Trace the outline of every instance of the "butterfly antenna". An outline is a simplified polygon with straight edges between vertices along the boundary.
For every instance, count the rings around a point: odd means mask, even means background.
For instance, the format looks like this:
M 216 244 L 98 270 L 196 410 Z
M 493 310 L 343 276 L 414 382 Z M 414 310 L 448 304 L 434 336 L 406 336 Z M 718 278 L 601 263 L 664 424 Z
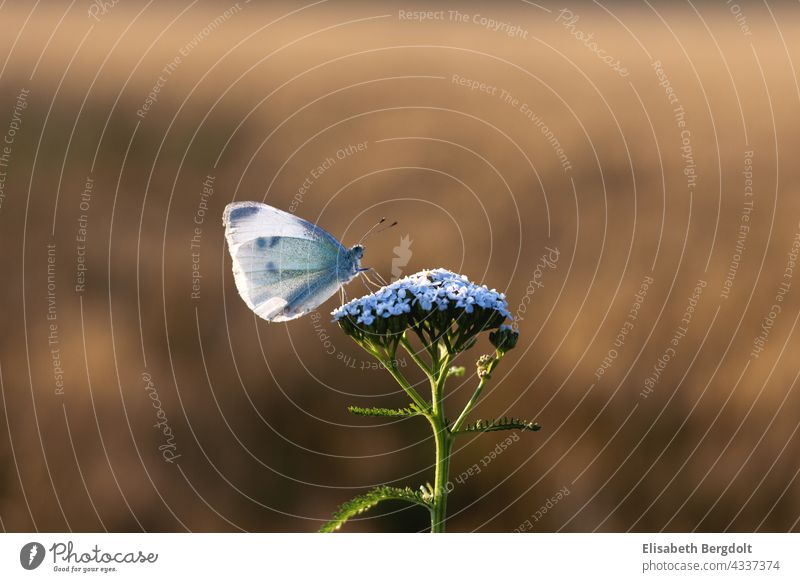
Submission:
M 357 244 L 360 244 L 370 236 L 372 232 L 384 222 L 385 222 L 386 218 L 384 217 L 383 216 L 380 220 L 367 230 L 365 234 L 360 239 Z
M 394 221 L 389 225 L 377 230 L 376 229 L 387 220 L 383 216 L 377 223 L 370 228 L 358 242 L 359 245 L 364 242 L 368 238 L 373 235 L 378 234 L 395 226 L 398 224 L 398 221 Z
M 398 225 L 398 221 L 395 221 L 390 224 L 372 233 L 373 235 L 381 233 L 385 231 Z

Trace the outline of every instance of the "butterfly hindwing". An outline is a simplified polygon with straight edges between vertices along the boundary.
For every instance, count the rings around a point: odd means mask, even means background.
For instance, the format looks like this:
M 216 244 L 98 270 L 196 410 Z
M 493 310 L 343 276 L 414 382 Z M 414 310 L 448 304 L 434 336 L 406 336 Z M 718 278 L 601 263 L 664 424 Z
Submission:
M 241 269 L 246 272 L 269 271 L 314 271 L 327 269 L 336 266 L 338 262 L 346 260 L 346 250 L 340 250 L 332 246 L 312 240 L 279 236 L 261 236 L 253 240 L 240 244 L 236 253 L 236 258 Z
M 333 269 L 316 271 L 265 271 L 249 274 L 243 282 L 239 280 L 242 275 L 235 275 L 240 292 L 245 301 L 257 315 L 270 321 L 287 321 L 301 316 L 315 308 L 335 293 L 341 285 Z M 246 291 L 242 293 L 242 286 L 246 286 Z

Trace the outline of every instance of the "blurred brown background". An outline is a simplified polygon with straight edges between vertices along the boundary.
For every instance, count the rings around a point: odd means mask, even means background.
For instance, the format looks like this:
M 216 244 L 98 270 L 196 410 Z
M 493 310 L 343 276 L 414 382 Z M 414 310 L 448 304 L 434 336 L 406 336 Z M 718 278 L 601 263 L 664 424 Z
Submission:
M 791 252 L 799 228 L 798 8 L 787 3 L 435 3 L 160 3 L 4 3 L 0 10 L 0 131 L 4 144 L 0 196 L 0 323 L 0 519 L 4 530 L 149 531 L 315 531 L 339 503 L 377 483 L 417 485 L 433 479 L 433 445 L 424 421 L 379 422 L 347 415 L 346 405 L 404 406 L 394 383 L 328 320 L 333 299 L 312 316 L 284 325 L 257 320 L 235 293 L 220 217 L 231 200 L 262 200 L 318 223 L 350 245 L 381 215 L 401 221 L 399 227 L 369 242 L 365 262 L 384 275 L 442 266 L 507 292 L 522 335 L 478 409 L 481 418 L 511 414 L 540 421 L 543 431 L 521 437 L 488 464 L 480 463 L 506 435 L 498 433 L 461 441 L 452 463 L 453 480 L 477 462 L 482 471 L 456 484 L 449 503 L 451 531 L 787 531 L 800 529 L 798 344 L 800 283 Z M 426 517 L 420 509 L 389 506 L 347 526 L 348 531 L 412 531 L 425 529 Z M 467 399 L 476 379 L 468 375 L 448 388 L 451 410 Z M 643 280 L 653 277 L 636 318 L 628 318 Z M 485 344 L 461 358 L 469 371 Z M 547 248 L 558 250 L 558 261 L 541 267 Z M 421 21 L 408 13 L 424 9 L 441 11 Z M 361 281 L 346 288 L 350 297 L 367 292 Z

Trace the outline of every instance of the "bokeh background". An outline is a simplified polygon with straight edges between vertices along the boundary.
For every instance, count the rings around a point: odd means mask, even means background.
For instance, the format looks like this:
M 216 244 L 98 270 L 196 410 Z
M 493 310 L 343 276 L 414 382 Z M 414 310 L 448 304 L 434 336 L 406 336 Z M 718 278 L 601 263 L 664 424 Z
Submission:
M 320 1 L 311 3 L 4 2 L 0 7 L 0 172 L 0 524 L 7 531 L 315 531 L 338 504 L 376 484 L 421 484 L 432 479 L 433 442 L 421 419 L 386 422 L 349 416 L 346 406 L 404 406 L 395 383 L 330 322 L 331 299 L 318 313 L 287 324 L 267 324 L 249 312 L 234 288 L 221 223 L 222 208 L 232 200 L 261 200 L 317 223 L 351 245 L 382 215 L 400 224 L 369 241 L 365 262 L 386 277 L 442 266 L 506 292 L 522 333 L 519 347 L 505 358 L 477 412 L 482 418 L 508 414 L 538 420 L 543 431 L 523 434 L 488 463 L 480 463 L 507 435 L 490 434 L 460 441 L 453 457 L 449 531 L 787 531 L 800 529 L 799 274 L 795 263 L 800 225 L 800 92 L 795 64 L 800 62 L 800 9 L 796 2 L 547 2 L 441 3 Z M 347 525 L 347 531 L 419 531 L 428 519 L 421 509 L 389 505 Z M 454 409 L 472 393 L 474 361 L 488 347 L 484 342 L 460 358 L 469 374 L 449 386 L 447 405 Z M 350 298 L 368 292 L 358 279 L 346 288 Z M 460 478 L 476 462 L 481 470 Z

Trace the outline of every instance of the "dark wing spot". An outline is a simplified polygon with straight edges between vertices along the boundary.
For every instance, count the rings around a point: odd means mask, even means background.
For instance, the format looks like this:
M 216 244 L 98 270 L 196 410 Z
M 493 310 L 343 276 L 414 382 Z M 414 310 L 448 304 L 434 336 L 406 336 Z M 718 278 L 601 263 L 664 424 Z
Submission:
M 266 247 L 267 242 L 265 237 L 259 237 L 256 241 L 257 246 L 262 249 Z
M 281 237 L 275 236 L 274 236 L 270 238 L 270 242 L 269 244 L 270 248 L 271 248 L 277 245 Z
M 266 270 L 270 272 L 273 272 L 277 270 L 277 268 L 274 262 L 273 261 L 269 261 L 266 265 Z
M 236 208 L 232 210 L 229 216 L 231 220 L 238 220 L 254 214 L 258 212 L 258 208 L 254 206 L 242 206 Z

